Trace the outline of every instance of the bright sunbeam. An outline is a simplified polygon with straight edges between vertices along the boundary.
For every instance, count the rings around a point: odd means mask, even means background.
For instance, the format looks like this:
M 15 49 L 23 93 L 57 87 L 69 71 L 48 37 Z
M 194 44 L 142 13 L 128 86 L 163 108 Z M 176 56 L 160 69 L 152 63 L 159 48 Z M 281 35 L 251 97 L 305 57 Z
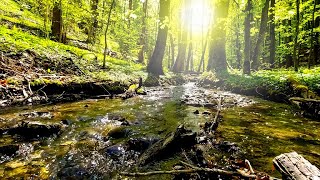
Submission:
M 210 4 L 207 0 L 189 0 L 189 4 L 188 4 L 183 8 L 182 13 L 182 21 L 184 25 L 184 28 L 189 28 L 190 23 L 191 23 L 193 36 L 194 35 L 199 35 L 203 33 L 206 33 L 209 28 L 211 19 L 212 17 L 212 10 Z

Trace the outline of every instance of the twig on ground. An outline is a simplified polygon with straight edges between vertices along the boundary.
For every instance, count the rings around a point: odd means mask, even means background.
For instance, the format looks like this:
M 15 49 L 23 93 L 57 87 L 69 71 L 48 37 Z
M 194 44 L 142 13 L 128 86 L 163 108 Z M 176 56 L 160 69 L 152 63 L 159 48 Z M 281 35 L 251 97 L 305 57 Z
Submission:
M 121 175 L 137 177 L 140 176 L 147 176 L 165 174 L 173 174 L 171 175 L 178 174 L 187 174 L 192 173 L 205 172 L 218 174 L 228 176 L 239 176 L 245 178 L 251 178 L 255 179 L 256 177 L 256 175 L 250 175 L 238 172 L 230 171 L 228 171 L 220 169 L 212 168 L 214 169 L 206 168 L 202 168 L 194 166 L 185 162 L 182 163 L 184 164 L 192 168 L 192 169 L 177 170 L 163 171 L 158 171 L 142 172 L 132 173 L 126 172 L 122 172 L 120 173 Z

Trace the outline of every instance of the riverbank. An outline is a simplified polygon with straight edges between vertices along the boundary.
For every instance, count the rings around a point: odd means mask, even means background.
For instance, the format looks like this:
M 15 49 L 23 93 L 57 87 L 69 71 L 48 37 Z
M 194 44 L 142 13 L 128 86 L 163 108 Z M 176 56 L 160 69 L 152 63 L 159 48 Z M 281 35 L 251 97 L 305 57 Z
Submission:
M 302 69 L 298 72 L 294 72 L 293 70 L 277 69 L 279 70 L 264 70 L 252 73 L 251 76 L 243 75 L 239 72 L 234 71 L 227 75 L 218 78 L 212 72 L 203 73 L 199 81 L 199 85 L 206 87 L 213 88 L 217 88 L 230 91 L 236 93 L 250 96 L 254 96 L 268 100 L 285 103 L 291 104 L 290 98 L 295 97 L 299 97 L 307 99 L 320 99 L 320 67 L 315 67 L 311 69 Z M 319 110 L 315 110 L 312 114 L 309 114 L 310 117 L 318 117 Z

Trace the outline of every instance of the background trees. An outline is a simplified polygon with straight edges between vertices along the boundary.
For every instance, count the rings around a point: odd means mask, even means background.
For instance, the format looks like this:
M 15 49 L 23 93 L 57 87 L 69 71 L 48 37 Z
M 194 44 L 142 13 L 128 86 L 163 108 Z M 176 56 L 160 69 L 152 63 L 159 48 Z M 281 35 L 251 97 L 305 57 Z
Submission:
M 39 26 L 43 36 L 64 43 L 84 43 L 85 48 L 92 50 L 99 54 L 105 51 L 106 57 L 111 55 L 115 57 L 138 63 L 148 63 L 147 70 L 156 74 L 163 74 L 162 67 L 165 72 L 171 71 L 175 72 L 214 71 L 218 73 L 227 72 L 227 69 L 242 69 L 244 74 L 250 74 L 250 70 L 268 69 L 284 67 L 289 68 L 294 65 L 294 69 L 298 70 L 299 65 L 312 67 L 319 64 L 320 0 L 248 0 L 244 2 L 235 0 L 231 1 L 225 0 L 214 1 L 206 0 L 170 0 L 171 6 L 167 6 L 168 0 L 122 0 L 79 0 L 75 1 L 67 0 L 43 0 L 39 1 L 33 0 L 20 0 L 19 2 L 34 13 L 42 17 L 42 21 Z M 113 3 L 112 14 L 108 13 Z M 169 40 L 165 40 L 168 34 Z M 108 46 L 104 45 L 107 40 Z

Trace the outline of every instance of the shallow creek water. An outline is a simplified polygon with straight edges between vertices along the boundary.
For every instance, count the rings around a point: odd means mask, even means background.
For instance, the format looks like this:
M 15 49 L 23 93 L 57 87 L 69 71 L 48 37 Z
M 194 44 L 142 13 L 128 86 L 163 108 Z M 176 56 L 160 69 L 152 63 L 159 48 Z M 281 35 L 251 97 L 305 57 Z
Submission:
M 250 160 L 253 168 L 278 176 L 278 174 L 272 171 L 272 159 L 279 154 L 294 151 L 296 151 L 320 168 L 320 122 L 295 115 L 294 111 L 290 106 L 216 90 L 208 90 L 196 87 L 194 82 L 181 86 L 162 88 L 153 88 L 147 89 L 149 95 L 136 97 L 126 100 L 117 99 L 95 100 L 90 99 L 78 102 L 53 105 L 49 105 L 4 109 L 0 109 L 0 127 L 13 125 L 20 121 L 26 120 L 44 123 L 59 123 L 64 119 L 71 123 L 58 137 L 27 142 L 16 137 L 6 135 L 0 136 L 0 145 L 19 144 L 24 147 L 24 152 L 14 158 L 0 159 L 0 179 L 7 178 L 32 178 L 39 179 L 58 178 L 59 174 L 80 173 L 72 169 L 68 169 L 69 165 L 78 162 L 82 165 L 107 178 L 118 178 L 116 171 L 122 171 L 135 165 L 135 161 L 128 161 L 116 164 L 113 159 L 102 153 L 95 147 L 107 147 L 114 144 L 126 142 L 129 138 L 140 137 L 150 137 L 159 138 L 163 137 L 168 133 L 175 130 L 179 124 L 183 124 L 195 131 L 199 131 L 199 124 L 210 120 L 213 116 L 202 114 L 202 112 L 209 112 L 214 114 L 216 110 L 213 106 L 218 98 L 223 96 L 223 120 L 218 129 L 218 136 L 223 140 L 237 143 L 246 159 Z M 122 116 L 132 124 L 125 127 L 130 132 L 128 136 L 117 139 L 105 140 L 108 132 L 119 125 L 110 120 L 116 116 Z M 54 117 L 44 117 L 28 118 L 21 116 L 21 113 L 34 112 L 49 112 Z M 170 170 L 174 161 L 174 157 L 169 163 L 156 165 L 156 169 L 162 168 Z M 201 114 L 193 114 L 197 109 Z M 78 158 L 70 163 L 69 159 Z

